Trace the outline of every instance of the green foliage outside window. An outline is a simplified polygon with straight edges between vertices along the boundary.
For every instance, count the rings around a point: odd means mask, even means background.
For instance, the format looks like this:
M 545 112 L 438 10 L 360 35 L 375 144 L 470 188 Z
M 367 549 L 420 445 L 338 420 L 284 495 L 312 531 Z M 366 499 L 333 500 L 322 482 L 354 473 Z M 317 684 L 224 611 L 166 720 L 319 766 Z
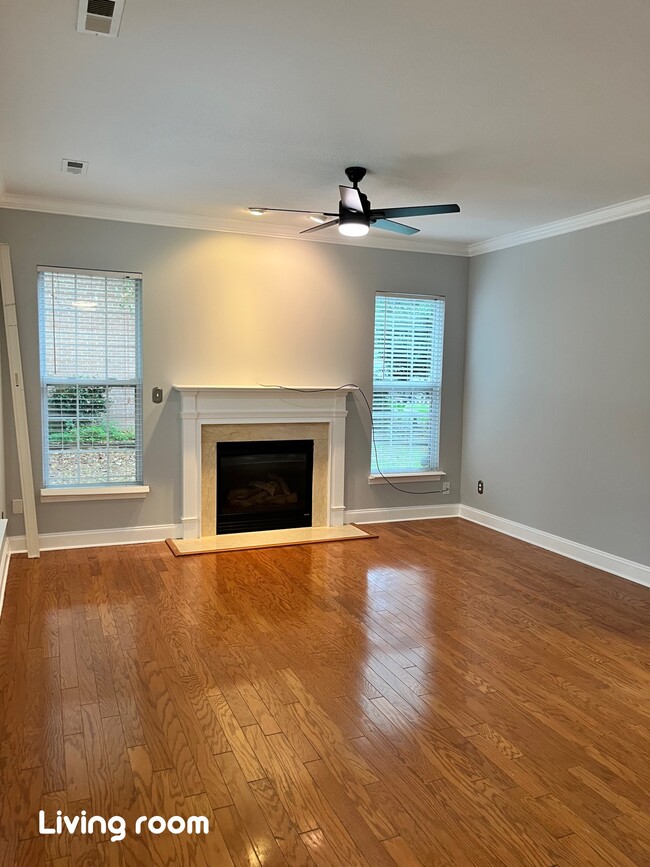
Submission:
M 135 442 L 135 431 L 131 429 L 124 430 L 112 424 L 107 424 L 103 421 L 94 421 L 86 423 L 80 422 L 78 426 L 74 421 L 65 421 L 62 430 L 50 432 L 48 438 L 50 447 L 78 446 L 105 446 L 106 444 L 118 446 L 127 445 L 133 446 Z

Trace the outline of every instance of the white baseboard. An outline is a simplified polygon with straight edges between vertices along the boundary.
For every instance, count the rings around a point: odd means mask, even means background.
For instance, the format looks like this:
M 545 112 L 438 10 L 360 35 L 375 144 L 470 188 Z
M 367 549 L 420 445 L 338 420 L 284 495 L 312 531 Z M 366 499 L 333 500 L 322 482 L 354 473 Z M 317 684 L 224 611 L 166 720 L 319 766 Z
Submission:
M 409 506 L 386 508 L 377 508 L 357 510 L 346 510 L 346 523 L 378 523 L 419 520 L 441 518 L 458 517 L 460 505 L 456 504 Z
M 378 523 L 460 517 L 539 547 L 578 561 L 650 588 L 650 567 L 569 540 L 480 510 L 459 504 L 449 504 L 349 510 L 345 513 L 346 523 Z M 41 550 L 50 550 L 130 544 L 161 541 L 167 538 L 181 538 L 183 528 L 179 523 L 141 527 L 43 534 L 39 538 Z M 0 521 L 0 612 L 2 606 L 10 555 L 26 551 L 25 537 L 6 537 L 6 521 Z
M 460 517 L 539 547 L 613 574 L 638 584 L 650 587 L 650 567 L 569 540 L 468 506 L 461 505 L 459 513 Z
M 4 600 L 9 565 L 10 555 L 10 549 L 8 537 L 6 533 L 7 521 L 3 519 L 0 522 L 0 613 L 1 613 Z
M 177 524 L 168 524 L 138 527 L 120 528 L 86 531 L 39 534 L 40 549 L 44 551 L 51 550 L 106 546 L 142 543 L 160 541 L 170 538 L 179 538 L 182 534 L 181 526 Z M 9 545 L 11 553 L 23 553 L 26 549 L 26 541 L 24 537 L 9 537 Z

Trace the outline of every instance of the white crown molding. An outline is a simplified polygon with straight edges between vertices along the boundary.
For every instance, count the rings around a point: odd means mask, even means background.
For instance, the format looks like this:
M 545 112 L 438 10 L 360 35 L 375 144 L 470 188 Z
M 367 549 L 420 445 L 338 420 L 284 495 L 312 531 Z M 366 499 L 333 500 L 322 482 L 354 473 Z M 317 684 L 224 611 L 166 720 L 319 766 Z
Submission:
M 569 233 L 583 229 L 621 220 L 650 212 L 650 195 L 631 200 L 542 225 L 525 230 L 470 244 L 467 249 L 470 257 Z
M 332 233 L 324 237 L 318 236 L 300 237 L 298 228 L 274 225 L 262 220 L 255 223 L 242 220 L 231 220 L 206 216 L 181 214 L 172 212 L 155 211 L 58 199 L 53 199 L 4 193 L 0 187 L 0 208 L 38 212 L 178 228 L 298 240 L 302 242 L 330 243 L 348 246 L 359 246 L 391 250 L 467 257 L 468 245 L 459 242 L 429 241 L 414 241 L 406 242 L 373 234 L 351 242 L 343 239 L 339 233 Z
M 411 506 L 376 508 L 356 510 L 345 510 L 345 523 L 381 523 L 458 517 L 460 506 L 456 504 Z
M 650 567 L 546 532 L 467 506 L 460 505 L 460 517 L 536 546 L 604 571 L 635 583 L 650 587 Z
M 300 237 L 297 227 L 280 226 L 264 222 L 254 223 L 242 220 L 231 220 L 206 216 L 147 210 L 93 203 L 10 194 L 4 192 L 2 169 L 0 164 L 0 208 L 12 209 L 168 227 L 277 238 L 306 242 L 325 243 L 409 252 L 470 257 L 509 248 L 640 215 L 650 212 L 650 195 L 644 196 L 524 230 L 469 244 L 457 241 L 402 241 L 373 234 L 350 242 L 333 233 L 325 236 Z

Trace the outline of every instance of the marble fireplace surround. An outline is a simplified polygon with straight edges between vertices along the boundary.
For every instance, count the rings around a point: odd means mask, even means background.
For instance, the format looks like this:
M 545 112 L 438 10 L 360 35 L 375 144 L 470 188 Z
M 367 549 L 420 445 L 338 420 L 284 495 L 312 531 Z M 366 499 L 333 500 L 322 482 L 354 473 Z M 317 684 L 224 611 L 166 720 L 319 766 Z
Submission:
M 341 527 L 344 523 L 344 478 L 346 397 L 355 388 L 305 387 L 306 391 L 293 391 L 275 387 L 251 386 L 173 386 L 181 395 L 182 456 L 182 491 L 181 518 L 183 539 L 195 539 L 216 535 L 216 443 L 220 441 L 247 441 L 312 439 L 314 443 L 313 504 L 313 526 Z

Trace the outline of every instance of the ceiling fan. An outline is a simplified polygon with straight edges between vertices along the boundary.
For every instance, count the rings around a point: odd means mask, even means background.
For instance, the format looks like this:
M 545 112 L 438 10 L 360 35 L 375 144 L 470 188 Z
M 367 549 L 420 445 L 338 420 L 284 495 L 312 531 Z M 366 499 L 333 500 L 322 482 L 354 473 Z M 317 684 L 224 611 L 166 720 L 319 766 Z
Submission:
M 319 212 L 289 209 L 250 207 L 249 212 L 257 216 L 263 215 L 266 211 L 305 214 L 321 224 L 302 231 L 300 234 L 312 233 L 337 225 L 341 234 L 353 237 L 359 237 L 367 234 L 371 226 L 405 235 L 413 235 L 421 230 L 393 220 L 392 217 L 414 217 L 461 212 L 457 204 L 372 209 L 371 204 L 366 195 L 359 190 L 358 185 L 363 179 L 367 171 L 365 167 L 353 166 L 345 169 L 345 173 L 353 186 L 339 186 L 340 198 L 338 214 L 331 212 Z M 327 217 L 335 218 L 326 221 Z

